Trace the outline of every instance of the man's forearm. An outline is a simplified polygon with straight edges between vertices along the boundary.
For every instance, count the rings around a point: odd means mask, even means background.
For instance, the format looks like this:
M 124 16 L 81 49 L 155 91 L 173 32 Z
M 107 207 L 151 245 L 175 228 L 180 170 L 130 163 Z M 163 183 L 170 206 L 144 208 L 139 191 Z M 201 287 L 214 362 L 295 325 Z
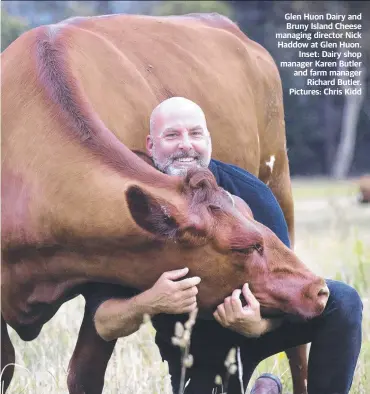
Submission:
M 279 327 L 282 323 L 282 319 L 272 318 L 274 319 L 267 319 L 263 318 L 261 321 L 252 325 L 248 321 L 248 324 L 232 325 L 229 327 L 233 330 L 249 338 L 257 338 Z
M 128 299 L 121 298 L 117 299 L 110 299 L 102 303 L 96 311 L 94 319 L 97 332 L 104 340 L 109 341 L 132 334 L 138 330 L 143 321 L 143 315 L 146 314 L 152 315 L 156 313 L 152 307 L 147 292 L 145 292 Z
M 263 320 L 262 318 L 261 331 L 260 335 L 262 335 L 274 330 L 279 327 L 282 323 L 282 319 L 276 318 L 264 318 Z

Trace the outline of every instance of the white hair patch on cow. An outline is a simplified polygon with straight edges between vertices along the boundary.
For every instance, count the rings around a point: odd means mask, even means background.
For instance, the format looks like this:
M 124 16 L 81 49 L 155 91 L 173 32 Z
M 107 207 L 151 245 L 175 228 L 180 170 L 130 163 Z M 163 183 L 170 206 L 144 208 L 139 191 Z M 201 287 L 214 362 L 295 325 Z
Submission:
M 224 190 L 226 194 L 227 194 L 231 201 L 233 207 L 235 207 L 235 202 L 233 197 L 231 193 L 226 190 Z
M 270 161 L 268 161 L 267 160 L 266 165 L 270 168 L 271 172 L 272 173 L 275 161 L 275 156 L 273 155 L 270 156 Z
M 161 209 L 164 215 L 168 218 L 170 218 L 170 214 L 167 207 L 163 205 L 161 205 Z

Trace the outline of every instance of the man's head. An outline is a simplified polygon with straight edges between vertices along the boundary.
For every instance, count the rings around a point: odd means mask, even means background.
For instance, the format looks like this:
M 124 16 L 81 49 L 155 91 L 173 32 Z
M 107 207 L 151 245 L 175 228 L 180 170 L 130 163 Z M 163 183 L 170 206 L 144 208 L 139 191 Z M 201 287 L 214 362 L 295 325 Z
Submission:
M 155 165 L 160 171 L 170 175 L 174 175 L 185 176 L 190 168 L 207 168 L 210 161 L 212 148 L 210 135 L 207 126 L 205 116 L 201 108 L 196 104 L 190 100 L 180 97 L 173 97 L 162 102 L 153 110 L 150 120 L 150 133 L 147 137 L 146 145 L 148 153 L 152 158 Z

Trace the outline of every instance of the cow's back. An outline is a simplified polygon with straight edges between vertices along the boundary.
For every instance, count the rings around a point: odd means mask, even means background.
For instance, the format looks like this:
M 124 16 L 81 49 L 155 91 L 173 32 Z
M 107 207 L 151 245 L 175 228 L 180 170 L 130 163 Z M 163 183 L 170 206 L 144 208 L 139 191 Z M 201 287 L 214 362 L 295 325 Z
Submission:
M 159 102 L 171 96 L 184 96 L 198 103 L 205 112 L 213 140 L 213 154 L 215 158 L 241 166 L 258 175 L 260 162 L 260 150 L 259 137 L 263 138 L 263 126 L 265 122 L 267 101 L 272 98 L 265 96 L 266 78 L 276 78 L 276 69 L 267 52 L 258 45 L 244 36 L 244 41 L 229 31 L 196 17 L 175 17 L 165 18 L 118 15 L 95 18 L 78 19 L 60 27 L 56 34 L 62 34 L 66 43 L 70 43 L 68 51 L 68 60 L 76 78 L 80 81 L 89 100 L 107 127 L 129 147 L 135 149 L 145 149 L 145 137 L 148 132 L 150 113 Z M 237 27 L 229 22 L 231 28 L 238 32 Z

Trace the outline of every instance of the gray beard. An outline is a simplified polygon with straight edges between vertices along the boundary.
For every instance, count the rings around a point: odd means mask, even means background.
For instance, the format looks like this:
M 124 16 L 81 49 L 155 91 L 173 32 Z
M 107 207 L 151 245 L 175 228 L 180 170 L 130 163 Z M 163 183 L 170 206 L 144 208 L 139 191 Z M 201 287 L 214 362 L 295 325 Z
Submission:
M 208 163 L 203 159 L 197 155 L 195 151 L 184 154 L 176 154 L 172 155 L 167 159 L 165 163 L 161 164 L 156 160 L 155 149 L 153 146 L 153 154 L 152 158 L 155 166 L 158 170 L 168 175 L 181 176 L 185 177 L 189 169 L 197 168 L 201 169 L 202 168 L 208 168 Z M 196 162 L 194 164 L 191 168 L 174 168 L 172 165 L 175 160 L 179 158 L 187 158 L 189 157 L 195 158 Z

